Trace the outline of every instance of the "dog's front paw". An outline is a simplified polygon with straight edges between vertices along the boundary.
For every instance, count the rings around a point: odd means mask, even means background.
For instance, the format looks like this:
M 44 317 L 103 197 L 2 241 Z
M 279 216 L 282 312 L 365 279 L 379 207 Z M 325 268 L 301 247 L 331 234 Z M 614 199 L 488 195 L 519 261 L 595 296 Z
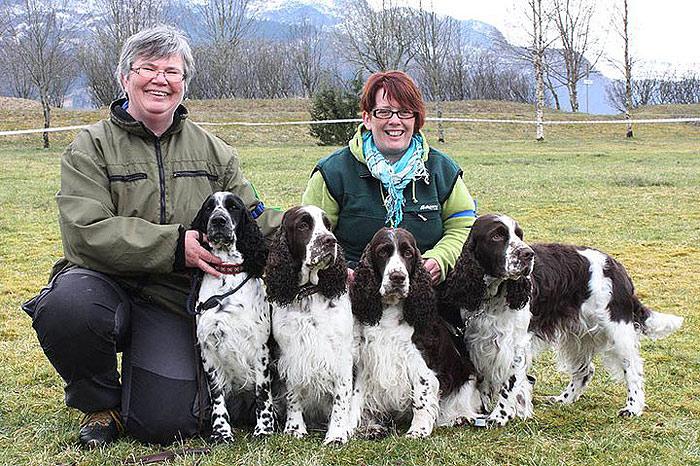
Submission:
M 414 439 L 418 439 L 427 438 L 430 434 L 431 433 L 428 429 L 424 427 L 419 427 L 421 428 L 413 428 L 406 433 L 405 437 Z
M 464 416 L 460 417 L 458 417 L 454 422 L 452 426 L 455 427 L 462 427 L 474 425 L 476 420 L 475 418 Z
M 337 434 L 333 435 L 329 433 L 326 436 L 323 442 L 324 445 L 342 445 L 348 442 L 349 438 L 348 433 Z
M 234 438 L 233 433 L 230 429 L 220 429 L 213 431 L 210 437 L 210 441 L 213 443 L 229 443 L 233 442 Z
M 266 426 L 268 425 L 260 426 L 259 425 L 255 427 L 253 434 L 256 437 L 268 436 L 273 434 L 274 430 L 272 426 Z
M 387 428 L 379 424 L 372 424 L 359 427 L 356 432 L 356 436 L 363 439 L 368 440 L 379 440 L 384 438 L 388 436 L 389 432 Z
M 307 431 L 305 427 L 297 424 L 286 425 L 284 432 L 286 435 L 290 435 L 296 438 L 300 439 L 307 435 Z
M 632 417 L 641 416 L 642 412 L 641 410 L 635 410 L 630 407 L 626 407 L 618 411 L 618 416 L 623 417 Z

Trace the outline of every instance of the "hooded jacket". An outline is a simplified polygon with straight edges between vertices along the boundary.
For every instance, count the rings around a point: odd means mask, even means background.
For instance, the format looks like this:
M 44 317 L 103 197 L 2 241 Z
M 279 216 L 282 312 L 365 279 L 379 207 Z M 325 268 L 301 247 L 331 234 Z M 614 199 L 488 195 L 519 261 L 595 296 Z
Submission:
M 109 120 L 104 120 L 80 132 L 61 158 L 61 189 L 56 195 L 64 256 L 54 267 L 52 276 L 66 268 L 75 265 L 108 274 L 128 290 L 145 300 L 179 313 L 184 313 L 190 282 L 189 274 L 185 269 L 184 234 L 207 196 L 216 191 L 230 191 L 238 195 L 254 214 L 264 234 L 268 235 L 280 225 L 281 212 L 264 208 L 249 181 L 244 178 L 234 149 L 188 120 L 186 107 L 178 106 L 172 125 L 159 137 L 129 115 L 123 107 L 125 100 L 121 99 L 111 104 Z

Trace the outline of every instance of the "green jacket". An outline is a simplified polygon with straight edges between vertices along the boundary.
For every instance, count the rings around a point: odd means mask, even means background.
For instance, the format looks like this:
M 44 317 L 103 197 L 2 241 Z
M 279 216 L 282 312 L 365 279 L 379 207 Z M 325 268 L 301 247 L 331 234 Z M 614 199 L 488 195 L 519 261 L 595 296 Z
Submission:
M 186 297 L 190 287 L 189 273 L 184 268 L 183 235 L 208 195 L 219 190 L 230 191 L 240 196 L 251 211 L 263 209 L 250 182 L 243 177 L 235 151 L 221 140 L 187 120 L 187 111 L 182 105 L 176 111 L 173 124 L 161 137 L 157 137 L 128 114 L 122 107 L 124 99 L 111 104 L 110 119 L 102 121 L 80 132 L 61 158 L 61 189 L 56 195 L 63 246 L 64 259 L 55 266 L 52 275 L 68 266 L 75 265 L 109 274 L 129 290 L 144 299 L 161 305 L 175 312 L 185 312 Z M 257 219 L 264 234 L 268 235 L 281 224 L 281 212 L 266 208 Z
M 381 183 L 369 174 L 362 150 L 362 139 L 363 125 L 360 125 L 356 134 L 348 146 L 321 160 L 314 170 L 302 198 L 302 204 L 311 204 L 322 208 L 328 215 L 349 261 L 356 261 L 373 234 L 385 224 L 386 211 L 383 204 Z M 405 188 L 404 219 L 400 225 L 413 233 L 425 258 L 434 258 L 440 266 L 443 280 L 448 272 L 455 264 L 475 217 L 475 204 L 462 179 L 462 172 L 454 161 L 444 154 L 429 147 L 424 136 L 424 161 L 431 175 L 431 183 L 427 185 L 420 181 L 411 183 Z

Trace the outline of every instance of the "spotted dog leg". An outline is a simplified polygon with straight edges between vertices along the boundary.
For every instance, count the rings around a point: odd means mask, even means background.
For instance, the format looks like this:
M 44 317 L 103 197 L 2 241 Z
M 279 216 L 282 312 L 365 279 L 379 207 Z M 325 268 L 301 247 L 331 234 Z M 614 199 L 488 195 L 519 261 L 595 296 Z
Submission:
M 439 382 L 433 372 L 425 372 L 414 381 L 413 388 L 413 416 L 410 428 L 406 434 L 406 437 L 413 438 L 423 438 L 427 437 L 431 434 L 437 419 L 439 407 Z
M 516 349 L 516 354 L 511 365 L 512 374 L 501 388 L 499 392 L 498 400 L 493 410 L 486 419 L 487 426 L 492 427 L 496 426 L 500 427 L 504 426 L 517 415 L 523 418 L 531 417 L 533 413 L 532 402 L 532 387 L 527 377 L 527 370 L 529 366 L 527 353 L 523 350 Z
M 619 416 L 625 417 L 640 416 L 645 408 L 645 394 L 643 384 L 643 362 L 639 352 L 639 340 L 632 323 L 619 323 L 612 326 L 610 339 L 613 343 L 610 353 L 606 355 L 606 361 L 612 369 L 623 373 L 627 386 L 627 394 L 626 405 L 618 412 Z
M 303 412 L 300 397 L 295 387 L 288 387 L 286 398 L 287 404 L 287 415 L 284 433 L 299 438 L 303 438 L 307 433 L 306 425 L 303 416 Z
M 230 423 L 230 419 L 226 404 L 225 394 L 218 374 L 208 355 L 209 353 L 207 345 L 202 345 L 201 357 L 206 376 L 212 403 L 212 412 L 211 416 L 212 428 L 211 441 L 218 443 L 223 442 L 229 442 L 233 441 L 233 432 Z
M 560 395 L 550 397 L 550 401 L 554 403 L 570 404 L 579 399 L 592 379 L 595 372 L 595 368 L 589 357 L 587 360 L 575 369 L 571 375 L 571 380 L 567 386 Z
M 275 416 L 271 386 L 270 362 L 269 347 L 264 343 L 255 367 L 256 379 L 255 389 L 256 411 L 256 426 L 254 430 L 254 436 L 269 435 L 273 434 L 275 423 Z
M 324 440 L 324 444 L 343 444 L 347 442 L 351 433 L 350 426 L 350 410 L 352 382 L 352 371 L 351 364 L 347 364 L 348 371 L 341 379 L 336 382 L 333 404 L 327 432 Z

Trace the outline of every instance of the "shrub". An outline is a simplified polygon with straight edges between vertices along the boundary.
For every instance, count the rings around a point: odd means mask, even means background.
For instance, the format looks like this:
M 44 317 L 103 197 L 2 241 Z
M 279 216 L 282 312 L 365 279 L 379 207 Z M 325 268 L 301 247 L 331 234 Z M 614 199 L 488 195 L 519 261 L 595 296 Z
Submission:
M 314 94 L 312 102 L 311 117 L 314 121 L 325 120 L 357 118 L 359 111 L 359 91 L 361 84 L 358 79 L 354 79 L 349 86 L 350 90 L 333 87 L 326 87 Z M 345 145 L 353 135 L 357 127 L 357 123 L 337 123 L 333 124 L 315 124 L 310 126 L 310 134 L 319 139 L 319 145 Z

